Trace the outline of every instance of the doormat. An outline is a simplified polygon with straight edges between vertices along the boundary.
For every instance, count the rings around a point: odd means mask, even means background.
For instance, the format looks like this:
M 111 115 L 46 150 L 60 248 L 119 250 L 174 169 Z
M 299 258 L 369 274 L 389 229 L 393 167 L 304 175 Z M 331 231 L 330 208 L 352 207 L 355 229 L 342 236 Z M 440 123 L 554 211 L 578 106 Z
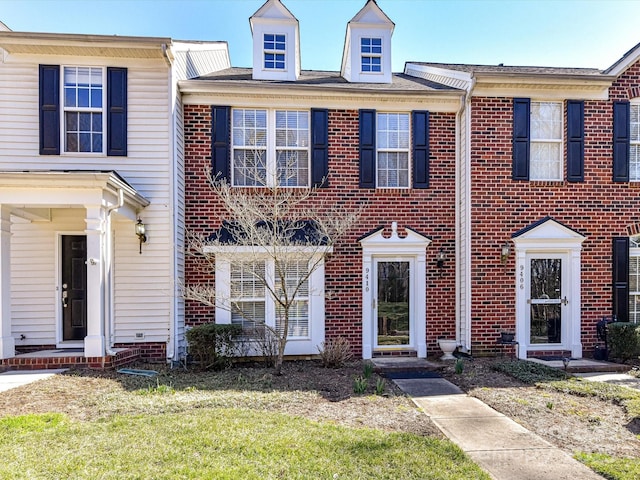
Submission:
M 397 379 L 423 379 L 438 378 L 442 378 L 440 374 L 436 372 L 430 371 L 421 371 L 404 371 L 384 372 L 383 374 L 386 378 L 394 380 Z
M 534 357 L 530 357 L 538 360 L 547 361 L 561 361 L 565 358 L 569 358 L 568 357 L 558 356 L 532 356 Z M 571 358 L 568 359 L 571 360 L 575 360 L 577 359 Z

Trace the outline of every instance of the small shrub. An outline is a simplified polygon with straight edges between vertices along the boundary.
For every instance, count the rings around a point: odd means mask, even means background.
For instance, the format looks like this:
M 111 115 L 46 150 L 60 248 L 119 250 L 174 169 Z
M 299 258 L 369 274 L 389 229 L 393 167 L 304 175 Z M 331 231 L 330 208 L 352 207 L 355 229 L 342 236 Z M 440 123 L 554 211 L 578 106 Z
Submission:
M 363 375 L 365 379 L 370 379 L 373 374 L 374 370 L 374 365 L 370 362 L 365 362 L 363 368 Z
M 386 387 L 386 383 L 385 379 L 381 378 L 378 378 L 376 382 L 375 389 L 375 394 L 381 396 L 384 394 Z
M 189 345 L 189 352 L 199 364 L 201 368 L 219 370 L 229 366 L 233 357 L 237 355 L 238 345 L 236 341 L 242 334 L 242 327 L 238 325 L 220 324 L 210 323 L 191 328 L 186 334 Z
M 640 325 L 627 322 L 615 322 L 608 325 L 608 342 L 612 357 L 618 358 L 624 361 L 640 357 Z
M 528 361 L 516 360 L 517 361 L 500 362 L 493 364 L 492 368 L 511 376 L 525 383 L 532 384 L 540 382 L 546 382 L 558 380 L 563 380 L 567 378 L 566 373 L 562 371 L 537 363 Z
M 456 360 L 454 368 L 455 369 L 455 373 L 459 375 L 463 373 L 464 369 L 464 360 L 460 358 Z
M 357 377 L 354 379 L 353 386 L 353 390 L 355 394 L 364 394 L 366 391 L 368 387 L 368 381 L 366 378 L 362 377 Z
M 346 338 L 342 337 L 337 337 L 329 339 L 322 343 L 318 349 L 323 366 L 330 368 L 339 368 L 344 366 L 353 357 L 351 346 Z
M 249 337 L 251 341 L 255 342 L 258 350 L 266 367 L 275 367 L 278 354 L 278 344 L 279 340 L 275 332 L 265 326 L 258 326 L 251 332 Z

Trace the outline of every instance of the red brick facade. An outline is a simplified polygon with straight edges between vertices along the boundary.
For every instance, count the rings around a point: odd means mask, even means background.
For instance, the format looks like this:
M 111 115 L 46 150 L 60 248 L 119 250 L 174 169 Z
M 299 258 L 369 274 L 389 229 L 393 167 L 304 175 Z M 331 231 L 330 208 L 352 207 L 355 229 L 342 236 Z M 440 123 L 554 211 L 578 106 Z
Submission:
M 548 216 L 587 237 L 582 245 L 581 276 L 582 343 L 584 356 L 591 356 L 596 342 L 596 321 L 612 313 L 612 237 L 636 234 L 640 215 L 640 189 L 638 183 L 616 183 L 612 182 L 613 100 L 629 100 L 640 85 L 640 65 L 636 64 L 620 77 L 610 90 L 609 101 L 584 101 L 584 183 L 517 181 L 511 179 L 512 158 L 513 98 L 473 98 L 471 118 L 471 207 L 472 343 L 474 352 L 494 350 L 500 330 L 515 330 L 515 309 L 514 300 L 516 288 L 515 260 L 512 252 L 505 266 L 500 263 L 500 248 L 512 234 Z
M 390 229 L 391 222 L 397 221 L 401 235 L 405 226 L 431 238 L 432 242 L 427 251 L 427 339 L 429 351 L 437 350 L 436 341 L 439 335 L 455 336 L 455 175 L 456 169 L 455 114 L 430 113 L 430 189 L 359 189 L 358 110 L 329 110 L 329 187 L 317 190 L 317 201 L 332 204 L 356 205 L 366 203 L 364 211 L 356 227 L 335 248 L 326 265 L 325 276 L 325 290 L 330 293 L 325 300 L 327 338 L 339 336 L 348 338 L 356 355 L 362 354 L 362 249 L 357 239 L 380 226 Z M 187 105 L 184 109 L 186 196 L 186 228 L 195 232 L 213 233 L 221 224 L 221 205 L 207 185 L 205 172 L 211 165 L 210 139 L 211 107 L 207 105 Z M 185 319 L 189 325 L 212 321 L 215 317 L 212 309 L 188 301 Z M 198 270 L 192 261 L 187 260 L 187 282 L 214 282 L 213 277 Z M 447 258 L 442 276 L 436 269 L 436 253 L 443 247 Z

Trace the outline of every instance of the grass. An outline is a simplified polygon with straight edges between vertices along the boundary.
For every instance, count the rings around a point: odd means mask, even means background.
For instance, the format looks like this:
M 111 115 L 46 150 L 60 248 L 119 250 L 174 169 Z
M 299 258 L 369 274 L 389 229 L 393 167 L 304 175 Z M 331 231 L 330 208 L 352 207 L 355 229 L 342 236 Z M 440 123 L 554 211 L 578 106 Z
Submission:
M 640 459 L 636 458 L 617 458 L 604 454 L 597 454 L 579 453 L 574 456 L 597 473 L 608 479 L 615 480 L 637 480 L 640 476 Z
M 620 405 L 624 408 L 631 423 L 640 420 L 640 392 L 626 387 L 602 382 L 587 381 L 577 377 L 567 377 L 564 372 L 532 362 L 519 361 L 515 362 L 501 362 L 493 367 L 528 384 L 534 384 L 539 388 L 554 390 L 567 394 L 585 397 L 593 397 L 600 400 L 613 402 Z M 617 457 L 600 453 L 589 453 L 579 452 L 573 456 L 599 474 L 610 480 L 637 480 L 640 476 L 640 459 Z M 595 424 L 599 424 L 599 418 L 588 419 Z M 553 408 L 553 405 L 547 404 L 547 408 Z
M 371 429 L 354 429 L 276 414 L 240 409 L 218 408 L 172 414 L 118 416 L 98 422 L 77 422 L 62 414 L 30 415 L 0 419 L 0 447 L 3 453 L 3 461 L 0 465 L 0 478 L 37 478 L 118 479 L 122 478 L 185 479 L 211 478 L 224 479 L 271 479 L 338 478 L 361 479 L 369 478 L 396 479 L 430 478 L 434 479 L 487 478 L 458 448 L 449 442 L 410 434 L 384 432 Z
M 153 379 L 122 376 L 105 378 L 64 375 L 33 384 L 23 398 L 19 388 L 7 393 L 14 396 L 15 412 L 40 411 L 35 413 L 0 416 L 0 479 L 196 479 L 205 478 L 228 479 L 451 479 L 466 478 L 488 480 L 488 476 L 451 442 L 420 434 L 368 428 L 331 419 L 305 419 L 301 411 L 332 409 L 341 413 L 363 407 L 360 415 L 369 416 L 384 404 L 404 406 L 404 400 L 377 396 L 343 398 L 343 392 L 337 392 L 329 402 L 310 386 L 303 390 L 290 389 L 289 383 L 299 383 L 293 368 L 289 378 L 272 376 L 259 369 L 245 368 L 210 374 L 206 373 L 162 374 Z M 343 391 L 351 391 L 352 371 L 332 371 L 332 389 L 342 384 Z M 15 402 L 20 399 L 36 408 L 22 409 Z M 330 370 L 317 368 L 309 377 L 314 378 Z

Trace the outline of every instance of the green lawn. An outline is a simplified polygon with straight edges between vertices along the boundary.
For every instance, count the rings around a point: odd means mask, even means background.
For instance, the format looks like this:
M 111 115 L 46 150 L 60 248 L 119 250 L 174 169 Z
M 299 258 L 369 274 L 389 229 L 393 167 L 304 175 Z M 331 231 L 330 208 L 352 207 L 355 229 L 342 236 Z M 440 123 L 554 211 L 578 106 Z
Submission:
M 370 429 L 354 429 L 277 414 L 238 409 L 215 408 L 178 414 L 116 416 L 103 421 L 78 422 L 62 414 L 40 414 L 0 419 L 0 447 L 2 454 L 0 465 L 0 478 L 149 479 L 274 479 L 333 478 L 356 479 L 404 479 L 417 478 L 444 479 L 488 479 L 457 447 L 448 442 L 410 434 L 388 433 Z
M 223 385 L 225 377 L 236 378 L 236 386 L 251 373 L 251 369 L 219 375 L 191 375 L 175 376 L 176 384 L 166 384 L 154 379 L 144 386 L 145 380 L 122 378 L 121 382 L 72 376 L 61 376 L 31 385 L 31 392 L 6 392 L 28 405 L 33 401 L 33 413 L 0 417 L 0 479 L 331 479 L 490 479 L 461 450 L 449 441 L 413 434 L 339 425 L 331 421 L 318 421 L 270 410 L 270 405 L 294 405 L 310 401 L 318 395 L 311 391 L 277 391 L 258 387 L 232 390 Z M 382 397 L 362 397 L 360 402 L 371 404 L 388 401 Z M 190 386 L 183 382 L 189 379 L 195 382 Z

